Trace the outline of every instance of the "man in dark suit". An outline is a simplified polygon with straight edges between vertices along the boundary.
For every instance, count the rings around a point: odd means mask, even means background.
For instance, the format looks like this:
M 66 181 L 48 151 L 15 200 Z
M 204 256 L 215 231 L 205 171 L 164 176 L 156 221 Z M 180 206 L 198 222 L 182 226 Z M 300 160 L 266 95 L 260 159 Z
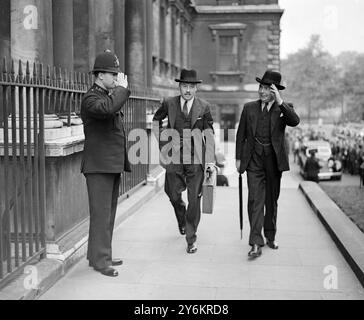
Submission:
M 168 137 L 172 137 L 171 148 L 166 145 L 161 149 L 161 161 L 166 167 L 165 191 L 173 206 L 181 235 L 186 235 L 187 245 L 187 252 L 192 254 L 196 252 L 197 229 L 200 221 L 201 213 L 201 197 L 205 171 L 205 167 L 213 168 L 215 152 L 213 124 L 209 103 L 196 97 L 197 84 L 203 82 L 197 79 L 196 71 L 183 69 L 180 78 L 175 81 L 179 83 L 180 95 L 172 98 L 165 99 L 154 117 L 153 129 L 156 136 L 160 141 L 167 141 Z M 183 200 L 181 193 L 187 189 L 188 196 L 188 208 Z M 162 131 L 162 120 L 168 118 L 167 130 Z M 172 152 L 172 157 L 168 159 L 168 152 Z
M 248 212 L 251 228 L 249 242 L 252 248 L 248 255 L 253 258 L 259 257 L 262 253 L 261 247 L 265 245 L 262 235 L 263 226 L 268 246 L 273 249 L 279 249 L 275 240 L 277 228 L 277 205 L 280 192 L 280 187 L 282 172 L 289 170 L 288 151 L 285 141 L 285 129 L 287 125 L 293 127 L 298 125 L 300 120 L 292 105 L 284 102 L 279 91 L 286 89 L 281 84 L 281 73 L 267 70 L 262 79 L 255 78 L 260 83 L 259 92 L 260 100 L 245 104 L 237 132 L 236 147 L 236 167 L 241 174 L 247 171 L 249 195 L 248 204 Z
M 91 267 L 105 275 L 113 277 L 118 276 L 118 272 L 112 267 L 123 264 L 121 259 L 112 259 L 112 251 L 111 247 L 113 231 L 119 193 L 119 185 L 123 171 L 131 171 L 127 156 L 125 131 L 123 125 L 123 115 L 121 111 L 130 94 L 127 77 L 119 71 L 119 63 L 117 57 L 108 50 L 96 57 L 93 73 L 96 79 L 94 84 L 88 92 L 83 97 L 81 108 L 81 115 L 84 125 L 85 143 L 81 170 L 86 178 L 89 199 L 90 219 L 89 241 L 87 258 Z
M 320 166 L 319 161 L 315 155 L 317 151 L 318 150 L 314 149 L 309 151 L 310 155 L 310 156 L 306 161 L 304 167 L 304 171 L 306 174 L 306 178 L 308 181 L 312 181 L 318 183 L 319 183 L 319 172 L 321 168 L 321 164 Z

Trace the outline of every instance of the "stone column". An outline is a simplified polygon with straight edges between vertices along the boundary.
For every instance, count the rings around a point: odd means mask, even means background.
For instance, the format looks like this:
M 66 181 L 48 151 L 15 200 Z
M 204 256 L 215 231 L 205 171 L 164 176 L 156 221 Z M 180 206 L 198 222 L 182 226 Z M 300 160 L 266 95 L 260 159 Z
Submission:
M 10 0 L 0 0 L 0 57 L 1 61 L 5 56 L 9 62 L 10 54 Z
M 188 44 L 188 21 L 185 20 L 184 22 L 183 31 L 183 64 L 184 68 L 188 68 L 188 49 L 189 51 Z
M 175 35 L 176 39 L 175 43 L 176 45 L 175 54 L 176 52 L 175 61 L 176 66 L 180 68 L 181 66 L 181 14 L 178 10 L 176 18 L 176 31 Z
M 171 69 L 172 67 L 172 9 L 169 3 L 168 3 L 166 8 L 165 29 L 165 60 L 167 68 L 167 71 L 165 75 L 167 79 L 171 79 L 172 77 Z
M 73 71 L 74 66 L 73 45 L 73 0 L 52 0 L 53 24 L 53 48 L 54 64 L 56 67 L 60 67 L 69 71 Z
M 125 39 L 126 57 L 125 61 L 126 65 L 125 67 L 131 83 L 143 86 L 146 86 L 147 82 L 146 72 L 147 68 L 146 59 L 147 52 L 146 43 L 146 0 L 126 0 L 125 11 L 126 22 Z
M 95 28 L 96 54 L 103 53 L 107 48 L 113 52 L 115 51 L 114 24 L 114 0 L 103 0 L 101 1 L 95 1 L 95 22 L 94 20 Z
M 189 23 L 187 27 L 187 62 L 187 67 L 190 68 L 191 68 L 192 48 L 192 34 L 193 28 L 191 23 Z
M 115 53 L 118 57 L 120 64 L 120 68 L 123 72 L 125 69 L 125 0 L 114 0 L 114 29 L 115 49 Z
M 146 86 L 148 87 L 152 87 L 153 65 L 153 28 L 151 27 L 153 24 L 153 5 L 152 1 L 148 0 L 146 0 L 146 25 L 145 29 L 146 35 Z
M 94 19 L 94 11 L 93 4 L 94 0 L 73 0 L 73 27 L 74 67 L 74 71 L 79 72 L 89 72 L 92 68 L 95 56 L 95 43 L 93 35 Z M 78 14 L 82 11 L 82 15 Z
M 15 1 L 11 1 L 11 55 L 14 60 L 30 61 L 43 63 L 45 65 L 53 65 L 53 50 L 52 27 L 52 4 L 51 0 L 19 0 Z

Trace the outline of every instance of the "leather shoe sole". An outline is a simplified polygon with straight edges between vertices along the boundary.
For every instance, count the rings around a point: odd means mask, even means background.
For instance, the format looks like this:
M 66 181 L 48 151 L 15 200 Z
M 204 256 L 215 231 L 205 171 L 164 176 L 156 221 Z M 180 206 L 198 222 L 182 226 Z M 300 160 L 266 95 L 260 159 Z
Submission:
M 113 259 L 111 266 L 121 266 L 123 263 L 124 262 L 120 259 L 115 259 L 114 261 Z M 94 267 L 90 261 L 89 263 L 89 267 Z
M 112 266 L 120 266 L 124 263 L 123 262 L 121 259 L 114 259 L 116 260 L 112 260 Z
M 97 271 L 106 276 L 111 277 L 117 277 L 119 275 L 117 270 L 113 269 L 115 268 L 107 267 L 109 268 L 101 269 L 94 269 Z

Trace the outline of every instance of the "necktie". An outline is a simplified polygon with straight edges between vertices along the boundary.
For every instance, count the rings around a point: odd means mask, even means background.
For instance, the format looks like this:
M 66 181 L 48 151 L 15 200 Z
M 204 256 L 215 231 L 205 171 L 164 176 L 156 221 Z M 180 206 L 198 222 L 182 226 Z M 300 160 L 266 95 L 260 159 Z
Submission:
M 186 118 L 187 116 L 188 118 L 189 111 L 188 113 L 188 108 L 187 101 L 185 101 L 183 108 L 183 112 Z
M 264 103 L 263 114 L 267 114 L 268 112 L 268 103 Z

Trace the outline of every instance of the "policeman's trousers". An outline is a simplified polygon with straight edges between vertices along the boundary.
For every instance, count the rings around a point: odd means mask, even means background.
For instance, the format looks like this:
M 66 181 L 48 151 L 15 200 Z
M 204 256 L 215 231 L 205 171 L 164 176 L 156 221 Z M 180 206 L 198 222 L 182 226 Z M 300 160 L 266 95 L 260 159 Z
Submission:
M 121 174 L 110 174 L 105 173 L 101 174 L 85 174 L 89 198 L 90 220 L 88 249 L 87 258 L 92 266 L 96 269 L 103 269 L 112 265 L 112 239 L 116 212 L 119 194 L 119 187 L 121 178 Z

